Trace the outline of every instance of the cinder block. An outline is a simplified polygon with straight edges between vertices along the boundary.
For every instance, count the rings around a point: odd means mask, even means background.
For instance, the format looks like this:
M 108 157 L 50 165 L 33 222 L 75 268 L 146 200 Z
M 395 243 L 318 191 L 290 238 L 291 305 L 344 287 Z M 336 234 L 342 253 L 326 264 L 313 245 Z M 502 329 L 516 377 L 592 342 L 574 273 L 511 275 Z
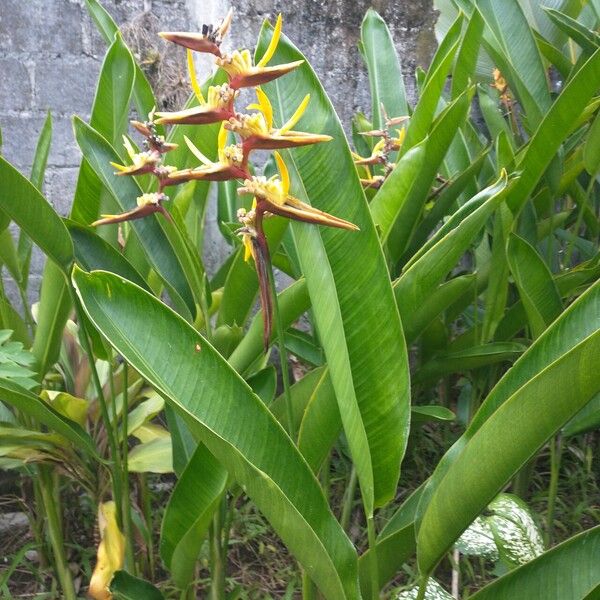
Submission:
M 82 8 L 78 3 L 67 0 L 29 0 L 22 2 L 5 2 L 0 13 L 0 48 L 6 51 L 23 53 L 42 52 L 55 55 L 67 53 L 79 55 L 82 51 L 82 39 L 81 30 Z
M 33 159 L 38 137 L 42 127 L 43 121 L 43 117 L 31 116 L 29 112 L 22 116 L 8 115 L 0 116 L 0 127 L 2 128 L 3 148 L 3 156 L 12 163 L 24 173 L 28 176 Z
M 89 114 L 95 93 L 101 62 L 87 57 L 81 57 L 74 61 L 61 58 L 56 58 L 41 60 L 36 64 L 35 77 L 35 104 L 38 109 L 45 110 L 49 109 L 54 113 L 65 115 L 80 114 Z
M 32 91 L 29 72 L 24 62 L 16 58 L 8 57 L 6 58 L 0 58 L 0 71 L 2 79 L 0 86 L 0 110 L 26 110 L 30 108 L 32 103 Z
M 67 216 L 70 211 L 73 199 L 79 169 L 76 167 L 69 167 L 57 168 L 53 167 L 47 170 L 45 184 L 46 196 L 58 213 L 62 216 Z

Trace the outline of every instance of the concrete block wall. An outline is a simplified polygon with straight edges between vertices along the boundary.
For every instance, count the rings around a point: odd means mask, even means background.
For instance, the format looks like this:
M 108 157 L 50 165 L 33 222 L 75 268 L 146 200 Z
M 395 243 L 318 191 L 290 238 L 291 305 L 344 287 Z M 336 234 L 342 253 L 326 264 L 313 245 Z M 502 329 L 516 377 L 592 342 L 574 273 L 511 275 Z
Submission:
M 25 173 L 29 173 L 38 136 L 48 109 L 53 114 L 54 132 L 44 187 L 47 197 L 61 214 L 67 215 L 72 200 L 80 159 L 71 128 L 71 115 L 89 116 L 105 46 L 87 12 L 83 0 L 0 0 L 0 124 L 3 140 L 3 155 Z M 380 0 L 370 3 L 363 0 L 232 0 L 104 0 L 103 4 L 119 25 L 128 24 L 145 12 L 152 12 L 159 30 L 196 29 L 204 22 L 216 22 L 233 3 L 236 17 L 226 47 L 253 46 L 263 19 L 283 11 L 285 31 L 310 59 L 346 127 L 356 110 L 369 111 L 368 79 L 357 49 L 361 19 L 371 4 L 384 16 L 390 26 L 408 78 L 409 94 L 414 88 L 411 75 L 417 65 L 426 66 L 435 47 L 433 0 Z M 32 293 L 35 297 L 44 259 L 38 253 L 33 262 Z M 174 58 L 183 65 L 184 53 L 176 48 Z M 208 262 L 216 260 L 220 252 L 209 252 Z

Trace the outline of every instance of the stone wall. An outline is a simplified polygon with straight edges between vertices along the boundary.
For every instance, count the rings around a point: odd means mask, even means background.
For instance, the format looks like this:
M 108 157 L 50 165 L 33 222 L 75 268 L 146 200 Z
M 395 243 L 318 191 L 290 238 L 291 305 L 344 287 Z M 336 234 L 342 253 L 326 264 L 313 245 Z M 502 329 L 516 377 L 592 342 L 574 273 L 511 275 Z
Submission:
M 369 111 L 368 81 L 357 48 L 360 24 L 365 11 L 372 5 L 382 14 L 390 26 L 408 79 L 407 86 L 410 94 L 413 88 L 411 76 L 416 65 L 426 66 L 435 46 L 433 29 L 435 17 L 430 0 L 365 1 L 339 0 L 235 0 L 231 3 L 223 0 L 105 0 L 103 4 L 119 24 L 127 28 L 125 35 L 135 46 L 140 59 L 146 61 L 158 74 L 159 95 L 168 102 L 173 100 L 167 92 L 169 81 L 184 81 L 183 50 L 173 47 L 165 58 L 166 45 L 152 35 L 152 30 L 195 29 L 203 22 L 216 22 L 233 3 L 236 17 L 227 44 L 252 46 L 264 18 L 283 12 L 285 31 L 309 58 L 324 84 L 346 127 L 356 110 Z M 105 46 L 88 15 L 82 0 L 0 0 L 0 122 L 3 140 L 3 155 L 24 172 L 29 172 L 37 139 L 47 111 L 51 111 L 54 122 L 54 134 L 45 183 L 45 193 L 61 214 L 67 214 L 71 203 L 80 157 L 73 138 L 70 119 L 74 113 L 86 118 L 89 114 Z M 33 265 L 33 277 L 39 278 L 43 260 L 38 254 Z M 37 290 L 37 285 L 32 281 L 31 290 Z

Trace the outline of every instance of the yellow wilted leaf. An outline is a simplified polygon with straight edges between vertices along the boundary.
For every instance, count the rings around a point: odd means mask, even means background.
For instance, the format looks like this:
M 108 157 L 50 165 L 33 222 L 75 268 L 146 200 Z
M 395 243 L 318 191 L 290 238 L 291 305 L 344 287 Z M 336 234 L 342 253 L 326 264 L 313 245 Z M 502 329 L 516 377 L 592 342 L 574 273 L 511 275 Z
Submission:
M 97 552 L 97 562 L 89 586 L 88 595 L 95 600 L 112 600 L 112 595 L 108 589 L 115 572 L 122 568 L 124 560 L 125 539 L 118 527 L 116 517 L 116 506 L 113 500 L 99 505 L 98 522 L 101 539 Z

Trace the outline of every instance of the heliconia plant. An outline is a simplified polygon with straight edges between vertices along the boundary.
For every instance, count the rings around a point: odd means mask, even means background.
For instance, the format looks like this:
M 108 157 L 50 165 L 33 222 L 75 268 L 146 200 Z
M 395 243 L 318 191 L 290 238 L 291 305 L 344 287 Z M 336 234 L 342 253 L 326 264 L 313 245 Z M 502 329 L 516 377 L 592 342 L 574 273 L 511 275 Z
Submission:
M 594 3 L 556 2 L 550 10 L 530 0 L 437 0 L 439 45 L 427 71 L 416 70 L 416 101 L 408 97 L 391 33 L 378 13 L 369 9 L 362 24 L 359 48 L 367 66 L 372 102 L 370 115 L 357 114 L 351 125 L 353 151 L 321 82 L 304 56 L 282 32 L 282 16 L 262 27 L 255 52 L 225 49 L 235 13 L 196 32 L 162 32 L 161 37 L 184 48 L 192 95 L 182 110 L 158 111 L 154 92 L 111 18 L 97 0 L 85 3 L 108 47 L 89 122 L 74 116 L 73 130 L 83 158 L 68 219 L 59 217 L 40 191 L 51 137 L 51 117 L 44 124 L 29 180 L 0 157 L 0 262 L 19 289 L 23 312 L 0 291 L 0 468 L 17 470 L 31 484 L 26 497 L 41 568 L 56 580 L 61 598 L 76 599 L 81 579 L 86 594 L 97 599 L 290 597 L 301 590 L 303 599 L 354 600 L 361 598 L 529 598 L 589 600 L 600 590 L 600 528 L 560 523 L 563 462 L 592 456 L 600 419 L 600 255 L 599 250 L 600 88 L 599 11 Z M 293 557 L 284 591 L 235 585 L 228 556 L 239 523 L 256 508 Z M 72 545 L 73 523 L 64 517 L 66 498 L 86 498 L 94 558 L 90 567 Z M 203 264 L 207 206 L 216 187 L 217 225 L 231 254 L 214 273 Z M 29 265 L 33 243 L 47 256 L 39 304 L 28 307 Z M 150 481 L 165 473 L 177 480 L 160 512 Z M 195 51 L 213 56 L 215 69 L 201 85 L 194 65 Z M 587 467 L 582 501 L 586 515 L 596 516 L 593 476 Z M 244 110 L 239 107 L 242 88 L 252 88 L 256 99 Z M 129 138 L 126 121 L 133 104 L 138 115 Z M 262 169 L 250 160 L 259 150 L 269 153 Z M 1 589 L 25 553 L 16 554 Z M 282 290 L 275 269 L 293 281 Z M 16 245 L 8 227 L 12 220 L 20 230 Z M 280 371 L 271 364 L 276 343 Z

